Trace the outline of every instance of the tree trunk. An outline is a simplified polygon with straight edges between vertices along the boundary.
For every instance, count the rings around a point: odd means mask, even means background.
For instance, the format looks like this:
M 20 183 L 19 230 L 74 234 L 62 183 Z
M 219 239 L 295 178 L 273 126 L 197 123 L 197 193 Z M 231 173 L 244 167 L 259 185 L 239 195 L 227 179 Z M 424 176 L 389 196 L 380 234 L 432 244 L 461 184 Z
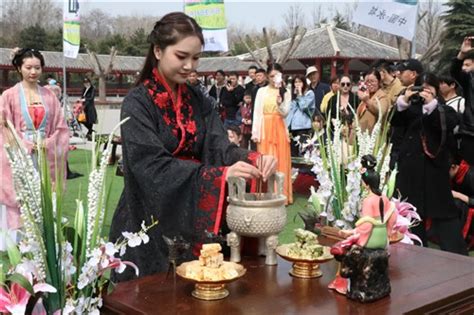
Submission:
M 102 102 L 106 102 L 106 76 L 104 75 L 100 75 L 99 78 L 99 101 Z

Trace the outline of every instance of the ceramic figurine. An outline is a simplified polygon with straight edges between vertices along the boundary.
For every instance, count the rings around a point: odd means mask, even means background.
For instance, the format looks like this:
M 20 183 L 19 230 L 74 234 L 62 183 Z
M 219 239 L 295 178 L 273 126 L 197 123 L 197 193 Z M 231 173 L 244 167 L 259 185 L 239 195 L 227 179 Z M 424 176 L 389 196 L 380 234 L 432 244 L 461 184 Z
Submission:
M 380 175 L 375 171 L 376 159 L 371 155 L 364 155 L 361 162 L 363 167 L 361 171 L 363 186 L 369 190 L 368 196 L 363 199 L 360 219 L 356 223 L 356 227 L 352 230 L 342 230 L 341 234 L 347 239 L 337 243 L 332 247 L 331 252 L 340 263 L 339 274 L 331 285 L 340 293 L 346 294 L 348 298 L 364 302 L 371 302 L 389 295 L 391 290 L 388 272 L 388 251 L 389 237 L 397 220 L 397 214 L 393 203 L 379 191 Z

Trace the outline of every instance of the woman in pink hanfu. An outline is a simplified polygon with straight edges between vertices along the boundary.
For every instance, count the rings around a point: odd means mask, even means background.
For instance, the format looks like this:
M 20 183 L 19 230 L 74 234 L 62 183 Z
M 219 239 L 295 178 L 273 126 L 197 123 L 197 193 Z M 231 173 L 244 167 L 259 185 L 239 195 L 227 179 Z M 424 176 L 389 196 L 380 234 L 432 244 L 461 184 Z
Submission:
M 38 144 L 46 149 L 46 156 L 50 165 L 51 177 L 54 182 L 56 170 L 61 170 L 61 175 L 66 175 L 65 168 L 69 143 L 69 131 L 59 102 L 56 96 L 48 89 L 40 86 L 38 82 L 45 64 L 42 54 L 38 50 L 24 48 L 16 51 L 13 58 L 12 63 L 21 76 L 22 80 L 2 94 L 0 104 L 0 116 L 4 123 L 8 120 L 13 124 L 27 151 L 32 157 L 37 166 Z M 16 195 L 14 190 L 11 170 L 4 146 L 6 139 L 6 126 L 3 122 L 0 127 L 0 172 L 2 180 L 0 187 L 0 201 L 1 229 L 15 230 L 21 227 L 19 206 L 16 201 Z
M 354 230 L 341 230 L 340 235 L 346 237 L 346 239 L 334 245 L 330 252 L 338 254 L 344 250 L 356 245 L 369 249 L 386 249 L 389 244 L 389 240 L 391 235 L 397 231 L 393 230 L 397 220 L 397 213 L 394 203 L 390 201 L 387 197 L 383 195 L 379 188 L 380 182 L 380 176 L 374 169 L 376 165 L 376 159 L 371 155 L 364 155 L 361 162 L 363 167 L 361 170 L 363 186 L 369 190 L 368 196 L 363 199 L 360 219 L 356 223 Z M 347 292 L 347 279 L 341 277 L 338 272 L 335 279 L 329 286 L 330 289 L 334 289 L 338 292 L 344 294 Z

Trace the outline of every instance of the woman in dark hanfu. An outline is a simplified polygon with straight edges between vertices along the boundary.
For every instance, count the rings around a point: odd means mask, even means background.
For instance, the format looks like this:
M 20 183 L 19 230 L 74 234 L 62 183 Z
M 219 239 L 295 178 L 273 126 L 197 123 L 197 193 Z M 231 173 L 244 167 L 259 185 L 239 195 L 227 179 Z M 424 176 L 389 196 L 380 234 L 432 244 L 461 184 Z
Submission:
M 168 14 L 158 21 L 148 38 L 151 45 L 137 85 L 123 101 L 121 118 L 130 118 L 121 128 L 125 187 L 111 225 L 110 240 L 115 241 L 121 237 L 123 231 L 138 232 L 143 221 L 148 225 L 152 217 L 160 223 L 148 231 L 150 242 L 135 248 L 129 248 L 122 259 L 136 263 L 142 276 L 164 271 L 169 268 L 168 249 L 163 237 L 182 238 L 191 244 L 185 255 L 186 259 L 192 259 L 199 253 L 200 245 L 205 241 L 206 231 L 217 233 L 223 222 L 223 208 L 226 195 L 226 179 L 230 176 L 238 176 L 248 179 L 262 177 L 264 181 L 276 170 L 276 161 L 273 157 L 260 155 L 240 148 L 230 143 L 220 120 L 208 99 L 185 84 L 188 75 L 197 66 L 204 42 L 201 29 L 193 19 L 180 12 Z M 114 274 L 114 280 L 122 281 L 134 278 L 135 274 L 126 270 L 123 274 Z M 261 161 L 260 168 L 256 167 L 257 161 Z

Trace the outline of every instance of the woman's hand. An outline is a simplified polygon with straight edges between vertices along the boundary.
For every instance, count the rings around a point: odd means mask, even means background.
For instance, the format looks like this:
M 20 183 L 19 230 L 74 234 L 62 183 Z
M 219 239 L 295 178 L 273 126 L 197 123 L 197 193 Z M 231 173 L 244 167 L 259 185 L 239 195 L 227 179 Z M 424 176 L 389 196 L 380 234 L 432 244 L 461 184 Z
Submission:
M 405 103 L 409 104 L 409 99 L 410 101 L 411 96 L 419 92 L 415 91 L 413 91 L 411 90 L 411 86 L 409 87 L 405 90 L 405 93 L 403 97 L 405 102 Z
M 357 92 L 358 96 L 358 97 L 361 101 L 365 102 L 370 99 L 369 94 L 369 92 L 367 91 L 363 91 L 359 89 Z
M 240 161 L 233 164 L 233 165 L 228 168 L 226 175 L 226 180 L 230 177 L 241 177 L 245 179 L 249 179 L 261 177 L 262 173 L 257 168 L 250 164 L 242 161 Z
M 435 97 L 434 95 L 429 89 L 425 88 L 424 90 L 420 92 L 420 96 L 424 98 L 425 101 L 424 104 L 427 104 L 431 102 Z
M 278 106 L 280 106 L 282 103 L 283 102 L 283 98 L 279 95 L 278 94 L 276 101 Z
M 274 157 L 270 155 L 262 155 L 258 162 L 261 165 L 257 165 L 262 175 L 264 182 L 266 182 L 270 176 L 274 174 L 276 172 L 277 168 L 277 159 Z
M 464 202 L 464 203 L 468 203 L 469 202 L 469 198 L 468 196 L 456 191 L 452 190 L 452 192 L 453 198 L 458 199 Z

